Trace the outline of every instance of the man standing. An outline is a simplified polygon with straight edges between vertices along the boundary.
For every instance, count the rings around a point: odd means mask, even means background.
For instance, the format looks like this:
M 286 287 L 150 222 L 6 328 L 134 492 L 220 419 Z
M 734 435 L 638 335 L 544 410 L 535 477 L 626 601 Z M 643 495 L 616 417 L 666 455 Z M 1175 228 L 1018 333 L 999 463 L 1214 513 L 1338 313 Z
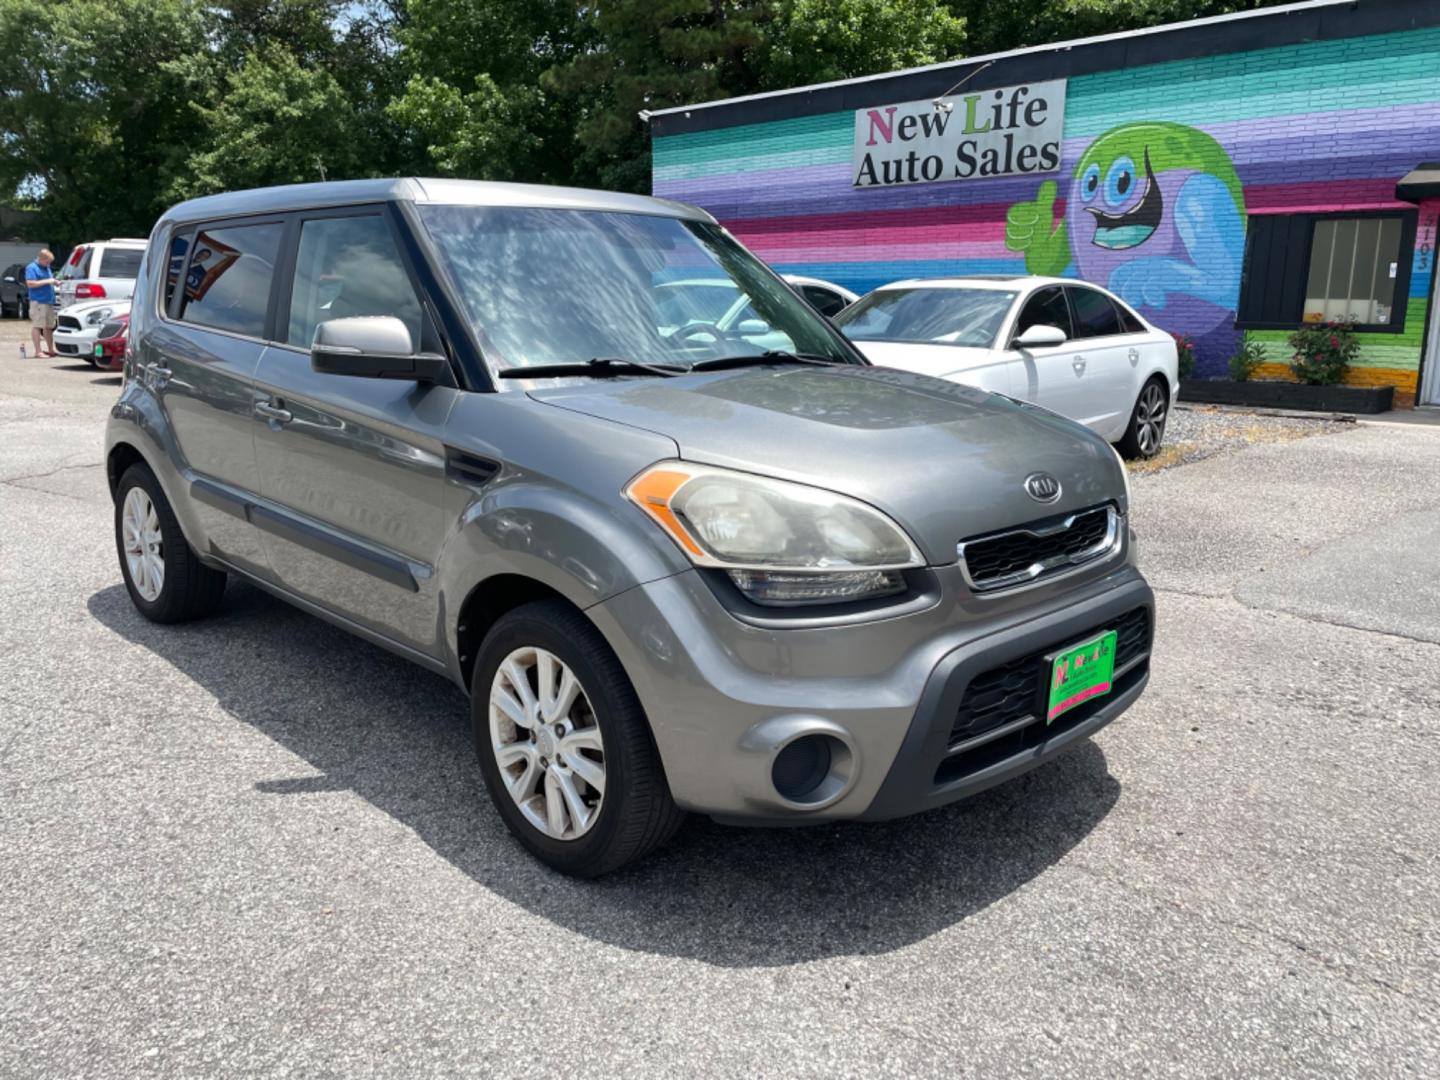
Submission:
M 53 334 L 57 324 L 55 279 L 50 269 L 54 256 L 50 250 L 41 248 L 35 260 L 26 267 L 25 274 L 29 300 L 32 340 L 36 356 L 54 356 Z M 42 332 L 46 351 L 41 351 Z

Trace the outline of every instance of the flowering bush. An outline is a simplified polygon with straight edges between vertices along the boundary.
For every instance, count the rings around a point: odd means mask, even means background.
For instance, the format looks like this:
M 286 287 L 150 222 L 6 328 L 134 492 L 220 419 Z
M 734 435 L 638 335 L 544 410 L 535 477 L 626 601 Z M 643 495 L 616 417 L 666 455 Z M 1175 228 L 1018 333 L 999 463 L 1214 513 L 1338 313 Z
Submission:
M 1331 321 L 1320 324 L 1313 324 L 1294 331 L 1288 339 L 1294 353 L 1289 366 L 1294 375 L 1302 382 L 1314 385 L 1333 385 L 1341 382 L 1359 348 L 1359 343 L 1351 324 Z
M 1171 333 L 1177 345 L 1178 367 L 1179 376 L 1183 381 L 1193 376 L 1195 369 L 1195 347 L 1193 341 L 1185 334 Z

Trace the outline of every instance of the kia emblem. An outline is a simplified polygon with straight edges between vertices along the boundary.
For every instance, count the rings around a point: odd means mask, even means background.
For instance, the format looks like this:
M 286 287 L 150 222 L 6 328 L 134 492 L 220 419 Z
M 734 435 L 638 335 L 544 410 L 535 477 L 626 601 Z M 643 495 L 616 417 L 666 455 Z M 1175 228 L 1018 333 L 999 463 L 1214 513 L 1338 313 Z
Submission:
M 1047 472 L 1035 472 L 1026 477 L 1024 484 L 1025 491 L 1034 499 L 1042 503 L 1054 503 L 1061 495 L 1061 485 L 1057 478 Z

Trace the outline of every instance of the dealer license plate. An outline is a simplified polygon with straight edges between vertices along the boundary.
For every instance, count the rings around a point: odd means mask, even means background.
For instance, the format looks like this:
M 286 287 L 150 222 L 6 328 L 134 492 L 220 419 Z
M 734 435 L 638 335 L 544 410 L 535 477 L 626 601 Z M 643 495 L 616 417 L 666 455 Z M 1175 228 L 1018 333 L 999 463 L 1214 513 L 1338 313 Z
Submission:
M 100 358 L 104 358 L 104 350 L 103 346 L 96 344 L 94 347 L 94 355 Z
M 1090 700 L 1111 692 L 1117 637 L 1117 632 L 1112 630 L 1055 655 L 1051 666 L 1046 721 L 1047 725 L 1066 712 Z

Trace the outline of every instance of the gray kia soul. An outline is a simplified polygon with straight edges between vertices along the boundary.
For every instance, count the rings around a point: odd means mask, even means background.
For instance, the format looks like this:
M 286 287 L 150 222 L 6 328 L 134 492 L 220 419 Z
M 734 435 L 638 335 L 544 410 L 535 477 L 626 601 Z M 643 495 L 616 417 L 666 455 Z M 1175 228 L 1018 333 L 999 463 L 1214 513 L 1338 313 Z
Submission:
M 123 389 L 107 426 L 107 463 L 122 574 L 135 606 L 152 621 L 174 622 L 214 612 L 231 573 L 451 679 L 469 691 L 478 762 L 499 815 L 529 851 L 562 872 L 594 876 L 636 859 L 668 839 L 690 810 L 741 824 L 889 818 L 943 805 L 1023 772 L 1095 732 L 1135 701 L 1148 679 L 1154 598 L 1134 566 L 1125 469 L 1103 439 L 1053 413 L 938 379 L 869 366 L 838 332 L 702 210 L 661 200 L 554 188 L 442 180 L 392 180 L 294 186 L 202 198 L 176 206 L 154 228 L 137 283 Z

